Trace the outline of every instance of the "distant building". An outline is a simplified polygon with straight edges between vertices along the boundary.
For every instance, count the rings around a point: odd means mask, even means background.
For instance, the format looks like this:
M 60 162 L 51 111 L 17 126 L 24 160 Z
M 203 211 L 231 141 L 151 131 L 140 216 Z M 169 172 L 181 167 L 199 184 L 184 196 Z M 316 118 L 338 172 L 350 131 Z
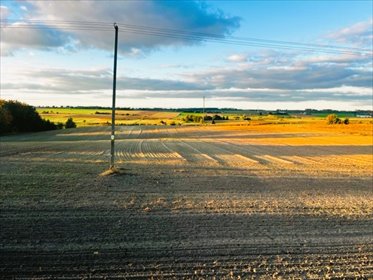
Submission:
M 359 118 L 373 118 L 373 115 L 369 114 L 356 114 L 356 117 Z

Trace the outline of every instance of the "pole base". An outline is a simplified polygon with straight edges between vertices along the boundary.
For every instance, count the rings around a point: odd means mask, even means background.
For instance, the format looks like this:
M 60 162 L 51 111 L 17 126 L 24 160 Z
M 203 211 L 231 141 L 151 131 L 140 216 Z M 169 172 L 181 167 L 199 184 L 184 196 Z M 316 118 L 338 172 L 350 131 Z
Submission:
M 113 167 L 110 167 L 109 169 L 101 173 L 100 176 L 109 176 L 113 175 L 120 174 L 120 172 L 117 168 Z

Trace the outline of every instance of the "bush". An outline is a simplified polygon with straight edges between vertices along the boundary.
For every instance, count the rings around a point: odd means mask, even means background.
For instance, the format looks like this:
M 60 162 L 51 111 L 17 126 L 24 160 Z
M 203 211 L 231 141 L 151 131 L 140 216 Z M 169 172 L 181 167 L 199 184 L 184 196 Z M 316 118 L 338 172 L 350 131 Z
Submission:
M 68 119 L 65 124 L 65 127 L 66 129 L 71 128 L 76 128 L 76 124 L 71 117 L 69 118 Z
M 34 132 L 48 130 L 53 130 L 58 128 L 54 123 L 47 120 L 43 120 L 38 113 L 35 108 L 27 104 L 16 101 L 10 101 L 0 100 L 0 134 L 6 133 L 19 132 Z
M 341 119 L 338 118 L 336 114 L 329 114 L 326 119 L 327 120 L 327 124 L 340 124 L 342 122 Z
M 343 122 L 346 126 L 347 125 L 349 124 L 349 119 L 347 118 L 345 118 Z
M 192 122 L 199 123 L 203 121 L 203 120 L 202 116 L 194 115 L 186 115 L 182 120 L 186 122 Z

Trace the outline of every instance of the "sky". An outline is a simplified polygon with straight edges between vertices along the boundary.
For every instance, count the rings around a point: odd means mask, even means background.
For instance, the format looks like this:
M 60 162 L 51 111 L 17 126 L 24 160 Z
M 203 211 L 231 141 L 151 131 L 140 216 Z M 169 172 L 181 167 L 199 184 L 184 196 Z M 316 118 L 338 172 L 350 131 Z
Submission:
M 202 107 L 204 95 L 207 107 L 250 109 L 306 109 L 373 110 L 373 45 L 373 1 L 314 1 L 310 0 L 296 1 L 249 1 L 219 0 L 211 1 L 151 0 L 121 1 L 89 0 L 82 1 L 54 0 L 2 0 L 0 5 L 1 25 L 1 99 L 22 101 L 35 106 L 111 106 L 112 94 L 114 31 L 113 22 L 119 26 L 116 105 L 120 107 L 149 108 L 159 107 L 168 108 Z

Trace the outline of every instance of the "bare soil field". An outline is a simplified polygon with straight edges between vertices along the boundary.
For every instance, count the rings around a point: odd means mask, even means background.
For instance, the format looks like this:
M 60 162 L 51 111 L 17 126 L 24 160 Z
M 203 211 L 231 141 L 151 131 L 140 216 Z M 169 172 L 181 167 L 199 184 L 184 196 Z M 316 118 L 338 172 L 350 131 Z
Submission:
M 348 128 L 336 129 L 323 126 L 291 125 L 241 126 L 176 126 L 118 126 L 116 146 L 116 163 L 120 173 L 112 176 L 99 176 L 109 165 L 110 127 L 86 127 L 75 129 L 1 137 L 0 164 L 0 277 L 7 279 L 88 279 L 138 278 L 211 279 L 364 279 L 373 278 L 373 152 L 372 124 L 355 125 Z

